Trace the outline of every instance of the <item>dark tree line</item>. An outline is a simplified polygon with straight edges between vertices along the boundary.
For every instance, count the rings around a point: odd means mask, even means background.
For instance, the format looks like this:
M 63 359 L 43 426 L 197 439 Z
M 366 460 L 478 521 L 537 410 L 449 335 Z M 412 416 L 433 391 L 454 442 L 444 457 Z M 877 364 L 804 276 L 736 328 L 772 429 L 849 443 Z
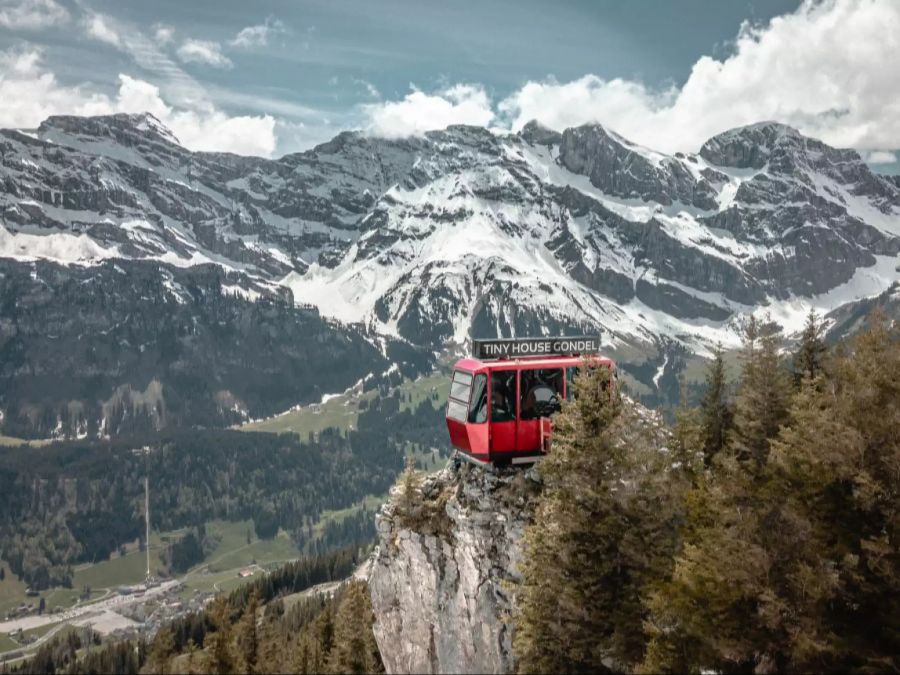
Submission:
M 163 554 L 163 559 L 170 573 L 175 574 L 181 574 L 203 561 L 209 550 L 214 547 L 214 542 L 208 541 L 204 524 L 195 527 L 191 527 L 183 536 L 166 548 Z

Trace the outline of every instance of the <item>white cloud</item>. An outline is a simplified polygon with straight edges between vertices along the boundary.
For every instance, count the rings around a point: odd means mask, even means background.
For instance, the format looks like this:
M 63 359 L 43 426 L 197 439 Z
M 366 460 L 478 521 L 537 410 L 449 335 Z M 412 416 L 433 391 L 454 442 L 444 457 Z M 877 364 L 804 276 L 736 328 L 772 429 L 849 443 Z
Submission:
M 153 28 L 153 34 L 156 42 L 161 45 L 169 45 L 174 39 L 175 31 L 173 27 L 165 24 L 155 24 Z
M 222 53 L 221 46 L 218 42 L 192 39 L 188 39 L 178 48 L 177 53 L 180 60 L 186 63 L 199 63 L 218 68 L 231 68 L 233 65 L 230 59 Z
M 161 97 L 159 88 L 152 84 L 126 75 L 119 75 L 120 85 L 115 105 L 116 111 L 137 113 L 150 112 L 171 129 L 183 145 L 193 150 L 208 151 L 227 151 L 245 155 L 271 156 L 276 148 L 275 121 L 270 115 L 232 117 L 211 106 L 196 110 L 173 109 Z
M 275 34 L 285 32 L 285 26 L 280 20 L 269 17 L 261 24 L 246 27 L 239 31 L 235 37 L 230 43 L 233 46 L 247 48 L 258 46 L 267 46 L 270 36 Z
M 795 13 L 774 18 L 766 27 L 742 26 L 737 38 L 733 55 L 720 61 L 706 55 L 697 61 L 683 87 L 653 90 L 636 81 L 605 80 L 590 74 L 566 84 L 553 81 L 530 82 L 498 105 L 500 110 L 514 130 L 532 118 L 556 129 L 597 120 L 634 141 L 665 151 L 696 150 L 707 138 L 729 128 L 768 119 L 786 122 L 833 145 L 863 149 L 900 147 L 900 69 L 896 66 L 900 45 L 900 3 L 893 0 L 806 0 Z
M 877 150 L 866 153 L 865 160 L 870 164 L 891 164 L 897 162 L 897 156 L 894 152 Z
M 269 115 L 253 116 L 230 116 L 209 103 L 199 103 L 194 107 L 176 107 L 165 100 L 156 85 L 124 74 L 119 75 L 118 90 L 114 96 L 88 91 L 83 87 L 62 85 L 42 64 L 40 50 L 31 48 L 0 51 L 0 99 L 5 102 L 0 108 L 0 128 L 32 128 L 52 114 L 96 115 L 123 112 L 137 113 L 150 112 L 171 129 L 185 147 L 195 150 L 235 152 L 239 154 L 271 156 L 276 148 L 275 119 Z
M 62 24 L 69 20 L 69 12 L 55 0 L 0 0 L 0 25 L 11 30 L 38 30 Z
M 561 129 L 591 122 L 600 122 L 610 126 L 633 140 L 640 140 L 621 127 L 638 130 L 649 124 L 656 111 L 670 106 L 677 97 L 677 91 L 651 92 L 639 83 L 619 79 L 604 80 L 594 75 L 586 75 L 576 80 L 564 84 L 551 80 L 540 82 L 529 82 L 498 105 L 500 113 L 509 117 L 514 131 L 519 129 L 527 122 L 535 118 L 550 128 Z
M 415 88 L 400 101 L 366 104 L 362 108 L 367 118 L 366 130 L 373 135 L 394 138 L 420 134 L 429 130 L 446 128 L 450 124 L 488 125 L 494 118 L 491 102 L 483 87 L 477 85 L 459 84 L 433 94 L 427 94 Z
M 0 109 L 0 128 L 34 128 L 50 114 L 69 114 L 82 115 L 101 114 L 109 112 L 109 101 L 105 95 L 87 92 L 78 87 L 63 87 L 52 74 L 41 67 L 41 51 L 33 48 L 27 49 L 16 48 L 0 52 L 0 100 L 4 101 Z
M 104 15 L 97 13 L 93 13 L 83 18 L 82 24 L 88 36 L 95 40 L 105 43 L 120 49 L 123 48 L 123 42 L 119 32 L 113 24 L 112 20 Z
M 597 121 L 638 143 L 663 151 L 696 151 L 707 138 L 730 128 L 771 119 L 795 126 L 804 133 L 839 147 L 853 147 L 864 151 L 900 147 L 900 68 L 891 66 L 900 50 L 900 3 L 895 0 L 805 0 L 796 12 L 775 18 L 764 26 L 741 25 L 731 56 L 720 60 L 705 55 L 696 61 L 684 85 L 653 88 L 635 80 L 606 79 L 590 74 L 569 82 L 531 81 L 495 106 L 480 85 L 458 85 L 430 95 L 416 89 L 401 100 L 361 106 L 367 129 L 373 134 L 393 137 L 414 134 L 456 123 L 503 125 L 516 131 L 533 118 L 556 130 Z
M 357 78 L 353 78 L 353 82 L 357 85 L 364 89 L 368 96 L 375 99 L 381 98 L 381 94 L 375 85 L 370 82 L 366 80 Z

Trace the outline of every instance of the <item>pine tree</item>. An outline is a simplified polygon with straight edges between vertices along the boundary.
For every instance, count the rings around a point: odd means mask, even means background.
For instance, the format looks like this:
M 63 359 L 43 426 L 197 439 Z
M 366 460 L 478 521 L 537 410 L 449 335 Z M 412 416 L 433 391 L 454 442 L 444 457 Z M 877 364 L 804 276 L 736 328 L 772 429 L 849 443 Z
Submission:
M 846 501 L 833 503 L 826 518 L 840 523 L 831 536 L 836 540 L 836 557 L 851 592 L 843 603 L 838 630 L 863 670 L 900 670 L 900 516 L 900 391 L 900 322 L 890 323 L 879 309 L 869 317 L 866 329 L 853 339 L 847 351 L 836 358 L 834 377 L 825 394 L 835 398 L 835 414 L 850 430 L 853 442 L 838 446 L 844 460 L 843 469 L 827 492 L 830 499 L 841 495 Z
M 648 626 L 651 640 L 642 669 L 649 672 L 712 671 L 797 672 L 896 670 L 900 664 L 900 550 L 897 539 L 900 490 L 896 477 L 900 461 L 900 329 L 889 329 L 876 315 L 871 327 L 854 339 L 846 351 L 836 357 L 828 373 L 804 380 L 779 433 L 770 440 L 765 463 L 743 462 L 733 455 L 718 463 L 709 482 L 703 482 L 688 501 L 690 525 L 673 576 L 651 596 Z
M 681 529 L 684 540 L 671 578 L 655 587 L 648 600 L 649 618 L 645 625 L 650 641 L 640 670 L 644 672 L 678 672 L 705 669 L 728 671 L 759 666 L 756 656 L 769 637 L 758 617 L 771 563 L 763 537 L 763 522 L 773 514 L 766 487 L 770 479 L 766 465 L 771 441 L 786 420 L 789 389 L 778 360 L 778 327 L 751 319 L 746 329 L 734 422 L 726 447 L 728 451 L 714 454 L 710 473 L 702 477 L 686 498 L 687 521 Z M 777 518 L 767 524 L 773 529 Z
M 795 382 L 798 386 L 803 378 L 813 379 L 822 372 L 824 358 L 826 351 L 826 346 L 822 336 L 823 327 L 812 307 L 808 314 L 797 351 L 794 356 L 794 372 Z
M 422 477 L 417 470 L 414 456 L 408 455 L 405 461 L 405 467 L 398 480 L 399 493 L 397 499 L 398 512 L 405 526 L 415 527 L 422 516 L 423 505 L 420 492 L 421 488 Z
M 374 617 L 368 592 L 368 586 L 364 581 L 352 580 L 347 587 L 338 607 L 335 619 L 334 645 L 328 658 L 328 670 L 333 673 L 371 673 L 384 672 L 372 630 Z
M 175 643 L 173 629 L 169 626 L 163 626 L 157 633 L 152 643 L 148 657 L 148 668 L 151 672 L 165 675 L 170 672 L 169 661 L 175 650 Z
M 708 367 L 706 378 L 706 389 L 701 408 L 701 421 L 703 432 L 703 452 L 706 464 L 709 465 L 713 459 L 724 447 L 732 425 L 733 415 L 728 399 L 723 350 L 719 344 L 715 349 L 713 355 L 713 360 Z
M 333 608 L 330 602 L 325 607 L 314 623 L 313 633 L 320 649 L 319 653 L 319 657 L 323 663 L 327 660 L 334 643 L 334 634 L 335 630 Z
M 731 452 L 742 461 L 754 461 L 759 467 L 766 461 L 770 441 L 777 433 L 780 426 L 786 422 L 790 388 L 779 354 L 781 335 L 780 327 L 771 321 L 761 322 L 752 316 L 745 330 L 742 363 L 741 379 L 735 404 L 734 426 L 730 435 Z
M 299 675 L 307 675 L 313 671 L 310 670 L 311 664 L 311 659 L 310 640 L 302 634 L 296 652 L 296 657 L 294 665 L 294 671 Z
M 247 603 L 238 631 L 238 641 L 240 648 L 243 667 L 245 673 L 252 675 L 256 672 L 259 648 L 259 639 L 257 625 L 257 614 L 259 605 L 258 592 L 254 589 Z
M 672 432 L 672 455 L 675 466 L 692 484 L 698 475 L 702 470 L 705 445 L 705 429 L 703 423 L 703 414 L 701 410 L 691 406 L 685 384 L 682 380 L 681 385 L 680 403 L 675 412 L 675 422 Z
M 664 454 L 657 451 L 663 439 L 653 436 L 653 422 L 639 417 L 631 407 L 607 392 L 609 373 L 603 368 L 576 377 L 576 398 L 554 418 L 554 448 L 539 466 L 544 484 L 533 525 L 526 529 L 523 577 L 515 623 L 514 648 L 520 672 L 578 672 L 628 668 L 642 657 L 644 646 L 642 624 L 645 614 L 642 595 L 651 579 L 665 576 L 674 547 L 674 514 Z
M 189 638 L 185 647 L 185 652 L 187 657 L 186 662 L 186 674 L 191 675 L 204 671 L 198 667 L 197 663 L 198 659 L 197 653 L 198 651 L 197 646 L 193 639 Z
M 215 630 L 206 637 L 207 649 L 210 656 L 209 669 L 215 675 L 222 675 L 235 672 L 237 663 L 233 653 L 232 642 L 232 629 L 229 605 L 224 597 L 219 596 L 213 603 L 210 613 L 210 618 Z
M 260 637 L 260 655 L 258 667 L 258 672 L 270 674 L 284 673 L 283 660 L 284 643 L 280 634 L 275 616 L 271 615 L 263 619 Z

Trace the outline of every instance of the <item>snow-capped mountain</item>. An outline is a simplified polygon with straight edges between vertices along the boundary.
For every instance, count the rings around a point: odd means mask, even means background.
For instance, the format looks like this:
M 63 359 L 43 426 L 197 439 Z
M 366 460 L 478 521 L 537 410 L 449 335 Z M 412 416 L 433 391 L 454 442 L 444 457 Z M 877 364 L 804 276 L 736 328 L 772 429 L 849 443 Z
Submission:
M 751 312 L 768 312 L 791 330 L 811 305 L 825 312 L 887 291 L 900 278 L 900 188 L 897 181 L 873 173 L 855 151 L 836 149 L 773 121 L 732 130 L 708 140 L 697 154 L 668 156 L 636 145 L 597 124 L 554 132 L 531 122 L 518 134 L 499 134 L 477 127 L 456 126 L 409 139 L 384 140 L 349 131 L 309 151 L 274 160 L 188 151 L 151 115 L 116 115 L 96 118 L 51 117 L 33 132 L 0 131 L 0 256 L 89 266 L 111 258 L 154 260 L 166 266 L 186 267 L 211 262 L 240 273 L 242 292 L 261 293 L 287 286 L 296 302 L 316 305 L 323 315 L 438 349 L 471 336 L 528 334 L 559 330 L 600 330 L 610 346 L 676 342 L 699 352 L 715 341 L 733 344 L 741 317 Z

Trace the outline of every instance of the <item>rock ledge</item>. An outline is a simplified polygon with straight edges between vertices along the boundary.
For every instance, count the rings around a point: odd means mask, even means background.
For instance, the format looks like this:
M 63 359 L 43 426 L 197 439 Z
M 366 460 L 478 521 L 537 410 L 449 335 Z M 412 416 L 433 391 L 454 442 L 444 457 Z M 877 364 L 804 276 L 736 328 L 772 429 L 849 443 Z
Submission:
M 451 463 L 444 469 L 425 477 L 421 486 L 422 514 L 411 519 L 400 505 L 396 489 L 376 518 L 379 543 L 369 581 L 375 618 L 374 633 L 388 673 L 500 673 L 513 671 L 510 618 L 518 585 L 523 531 L 534 511 L 534 498 L 541 488 L 534 469 L 509 469 L 494 473 L 466 465 L 457 467 Z

